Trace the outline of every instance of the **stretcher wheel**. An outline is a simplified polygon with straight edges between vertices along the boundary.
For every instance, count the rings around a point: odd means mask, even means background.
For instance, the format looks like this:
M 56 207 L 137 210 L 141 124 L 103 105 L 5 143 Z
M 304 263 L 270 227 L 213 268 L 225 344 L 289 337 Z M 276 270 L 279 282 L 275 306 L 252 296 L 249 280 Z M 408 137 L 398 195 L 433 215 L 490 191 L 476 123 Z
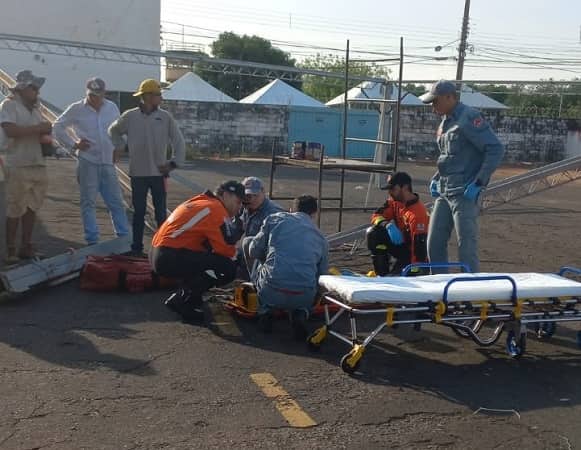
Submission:
M 523 355 L 526 349 L 526 333 L 519 333 L 518 337 L 512 329 L 508 334 L 506 340 L 506 348 L 507 352 L 510 356 L 514 358 L 518 358 Z
M 553 336 L 555 332 L 557 327 L 555 322 L 543 322 L 539 323 L 534 323 L 534 329 L 539 339 L 543 339 L 543 338 L 547 339 Z
M 340 365 L 343 371 L 348 374 L 352 374 L 356 372 L 359 368 L 364 351 L 364 347 L 363 346 L 356 344 L 351 351 L 346 354 L 341 358 Z

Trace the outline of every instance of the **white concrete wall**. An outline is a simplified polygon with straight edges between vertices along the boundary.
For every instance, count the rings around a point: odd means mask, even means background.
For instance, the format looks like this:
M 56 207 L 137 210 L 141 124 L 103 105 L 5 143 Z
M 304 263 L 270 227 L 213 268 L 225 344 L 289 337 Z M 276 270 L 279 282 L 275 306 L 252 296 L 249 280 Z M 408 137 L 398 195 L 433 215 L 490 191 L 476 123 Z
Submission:
M 6 2 L 0 14 L 0 29 L 4 33 L 101 44 L 159 51 L 160 47 L 160 0 L 29 0 L 25 2 Z M 0 67 L 11 75 L 22 69 L 30 69 L 48 79 L 41 93 L 43 98 L 61 108 L 83 95 L 85 80 L 93 76 L 100 76 L 106 81 L 109 90 L 122 91 L 134 91 L 142 79 L 149 78 L 160 78 L 160 66 L 113 62 L 84 58 L 15 51 L 0 49 Z

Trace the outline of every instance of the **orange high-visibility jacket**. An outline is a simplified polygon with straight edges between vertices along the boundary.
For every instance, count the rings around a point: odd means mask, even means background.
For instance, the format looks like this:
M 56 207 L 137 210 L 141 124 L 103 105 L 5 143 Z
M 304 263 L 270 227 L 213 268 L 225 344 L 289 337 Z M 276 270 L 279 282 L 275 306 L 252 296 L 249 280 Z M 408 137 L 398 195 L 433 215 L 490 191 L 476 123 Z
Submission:
M 188 200 L 178 206 L 161 226 L 155 234 L 152 241 L 153 247 L 160 247 L 183 248 L 198 252 L 209 252 L 232 258 L 236 253 L 235 245 L 238 237 L 228 213 L 221 201 L 212 193 L 208 191 Z
M 424 249 L 428 232 L 429 216 L 424 204 L 420 200 L 418 195 L 416 194 L 415 198 L 405 204 L 389 198 L 382 207 L 378 208 L 371 217 L 372 224 L 376 225 L 385 220 L 394 221 L 403 234 L 405 244 L 410 246 L 411 258 L 411 263 L 424 262 L 426 253 Z

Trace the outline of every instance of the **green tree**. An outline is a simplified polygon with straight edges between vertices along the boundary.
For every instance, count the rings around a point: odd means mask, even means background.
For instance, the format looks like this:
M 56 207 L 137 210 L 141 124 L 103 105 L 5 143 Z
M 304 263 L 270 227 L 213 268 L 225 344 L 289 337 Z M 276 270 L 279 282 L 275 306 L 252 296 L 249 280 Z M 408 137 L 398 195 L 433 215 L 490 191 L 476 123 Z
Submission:
M 343 78 L 333 78 L 310 75 L 304 75 L 303 80 L 302 91 L 322 102 L 326 102 L 344 92 L 345 83 Z M 345 70 L 345 58 L 336 55 L 328 54 L 317 54 L 317 56 L 306 58 L 299 66 L 306 69 L 311 69 L 344 74 Z M 389 69 L 373 63 L 350 61 L 349 68 L 349 72 L 350 76 L 365 76 L 381 78 L 389 78 Z M 349 88 L 356 86 L 361 81 L 353 80 L 349 80 Z
M 272 46 L 271 42 L 258 36 L 238 35 L 232 32 L 223 32 L 211 46 L 212 54 L 215 58 L 239 60 L 283 66 L 295 67 L 295 61 L 290 54 Z M 234 98 L 239 99 L 243 98 L 265 85 L 267 81 L 263 78 L 207 71 L 201 64 L 197 69 L 197 73 L 203 73 L 203 77 L 214 86 Z M 295 86 L 300 89 L 300 83 L 288 83 Z

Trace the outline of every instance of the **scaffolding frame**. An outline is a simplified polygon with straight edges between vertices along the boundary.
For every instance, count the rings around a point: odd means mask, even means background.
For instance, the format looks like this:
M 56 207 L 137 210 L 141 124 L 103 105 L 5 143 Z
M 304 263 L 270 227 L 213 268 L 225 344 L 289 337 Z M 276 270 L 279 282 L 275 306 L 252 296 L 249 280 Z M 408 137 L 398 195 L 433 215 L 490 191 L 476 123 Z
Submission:
M 274 179 L 277 165 L 283 165 L 315 169 L 317 170 L 317 198 L 319 202 L 319 211 L 317 222 L 320 227 L 321 211 L 328 209 L 338 210 L 338 232 L 342 231 L 343 211 L 347 209 L 344 204 L 345 171 L 356 171 L 374 174 L 378 173 L 386 175 L 394 172 L 397 168 L 399 149 L 399 129 L 402 94 L 403 62 L 403 37 L 400 37 L 400 57 L 388 61 L 399 61 L 398 91 L 396 100 L 386 98 L 389 87 L 388 81 L 384 79 L 375 79 L 371 81 L 382 83 L 384 87 L 384 99 L 348 99 L 349 80 L 360 80 L 361 77 L 349 77 L 349 39 L 346 44 L 345 71 L 343 76 L 345 85 L 344 106 L 342 121 L 341 152 L 341 158 L 327 158 L 323 147 L 319 161 L 295 159 L 285 156 L 277 156 L 274 144 L 272 150 L 269 183 L 269 197 L 274 200 L 291 200 L 291 197 L 274 196 Z M 377 103 L 381 104 L 378 135 L 377 139 L 357 138 L 347 136 L 348 116 L 348 104 L 356 102 Z M 347 153 L 347 147 L 350 142 L 375 143 L 376 147 L 374 161 L 370 162 L 357 160 L 349 160 Z M 322 190 L 323 176 L 324 170 L 340 170 L 340 191 L 338 197 L 323 197 Z M 378 162 L 377 148 L 381 146 L 393 147 L 392 160 L 388 163 L 381 158 Z M 392 117 L 390 121 L 391 137 L 389 141 L 383 139 L 386 120 L 386 105 L 393 105 L 390 113 Z M 339 207 L 324 207 L 322 202 L 335 201 L 339 202 Z M 366 210 L 366 206 L 356 210 Z M 364 60 L 356 60 L 361 63 Z

